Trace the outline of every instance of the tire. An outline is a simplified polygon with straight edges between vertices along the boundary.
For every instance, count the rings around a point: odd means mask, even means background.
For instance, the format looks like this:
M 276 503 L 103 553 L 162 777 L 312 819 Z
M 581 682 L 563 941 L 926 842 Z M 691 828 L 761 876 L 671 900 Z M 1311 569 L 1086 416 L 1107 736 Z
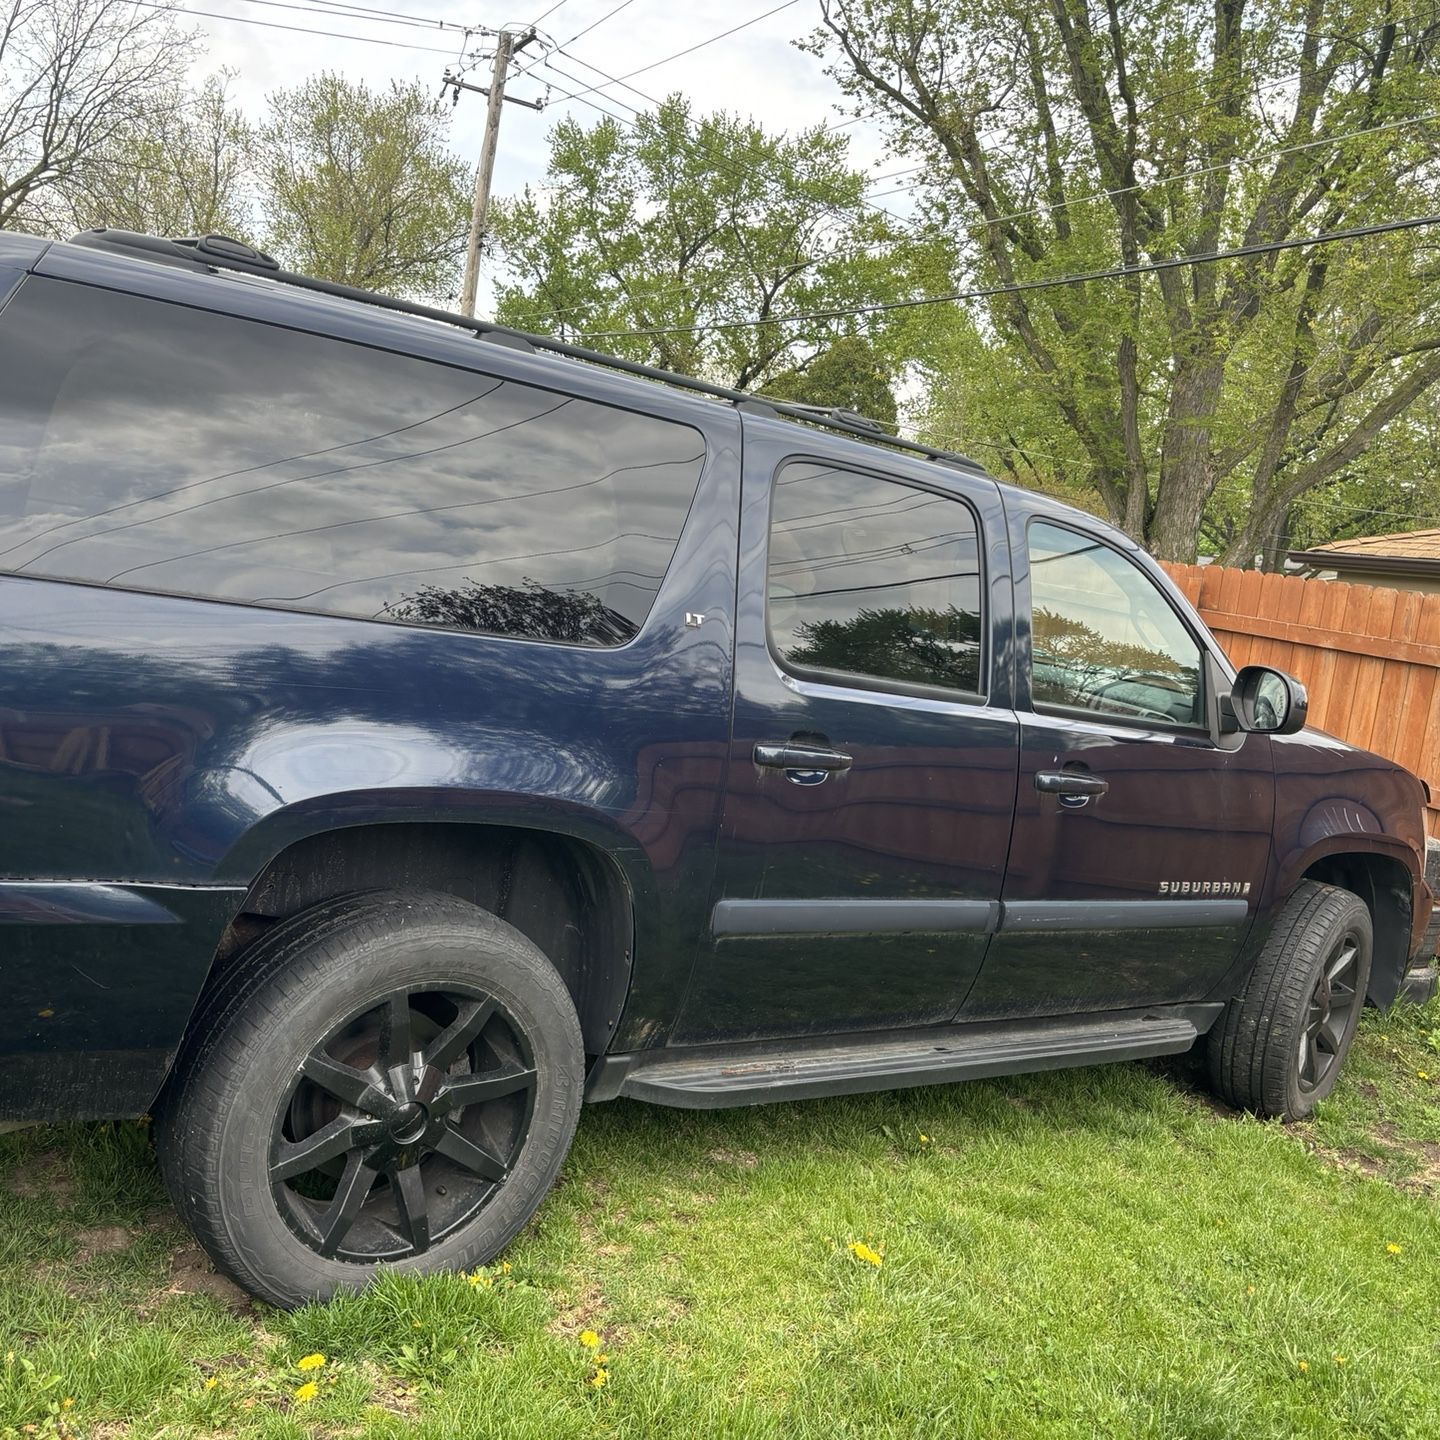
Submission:
M 365 1286 L 383 1267 L 424 1273 L 472 1267 L 492 1259 L 530 1219 L 555 1180 L 577 1126 L 584 1074 L 583 1044 L 572 999 L 546 957 L 511 925 L 450 895 L 378 891 L 323 904 L 276 925 L 212 991 L 186 1037 L 155 1121 L 161 1169 L 176 1208 L 215 1263 L 251 1293 L 285 1309 Z
M 1367 907 L 1353 892 L 1305 880 L 1284 906 L 1241 995 L 1233 999 L 1208 1039 L 1209 1070 L 1214 1089 L 1229 1105 L 1290 1122 L 1306 1117 L 1334 1087 L 1357 1027 L 1369 978 L 1373 948 L 1371 917 Z

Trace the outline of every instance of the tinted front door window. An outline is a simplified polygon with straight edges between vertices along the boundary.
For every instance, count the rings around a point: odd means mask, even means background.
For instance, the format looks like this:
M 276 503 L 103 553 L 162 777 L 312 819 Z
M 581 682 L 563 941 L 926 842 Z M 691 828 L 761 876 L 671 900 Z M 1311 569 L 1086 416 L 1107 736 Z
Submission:
M 1193 725 L 1202 723 L 1199 648 L 1162 594 L 1137 567 L 1103 543 L 1065 528 L 1037 522 L 1029 530 L 1032 607 L 1033 697 L 1037 707 L 1077 708 L 1145 720 Z

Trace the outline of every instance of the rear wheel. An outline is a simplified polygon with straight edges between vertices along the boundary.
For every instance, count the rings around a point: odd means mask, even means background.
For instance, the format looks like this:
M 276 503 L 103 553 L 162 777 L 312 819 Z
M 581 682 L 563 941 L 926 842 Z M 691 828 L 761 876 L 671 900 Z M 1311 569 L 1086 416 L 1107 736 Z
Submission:
M 454 897 L 396 892 L 353 897 L 294 917 L 264 938 L 214 993 L 181 1052 L 156 1128 L 162 1168 L 178 1210 L 216 1262 L 257 1296 L 286 1307 L 362 1286 L 384 1265 L 419 1271 L 469 1267 L 492 1258 L 530 1218 L 556 1176 L 576 1126 L 583 1078 L 583 1047 L 571 997 L 542 953 L 512 927 Z
M 1303 1118 L 1333 1089 L 1357 1027 L 1369 979 L 1373 945 L 1371 918 L 1367 906 L 1352 892 L 1307 880 L 1302 882 L 1281 913 L 1241 995 L 1232 1001 L 1220 1023 L 1211 1032 L 1208 1044 L 1210 1071 L 1215 1090 L 1228 1102 L 1259 1114 L 1289 1120 Z

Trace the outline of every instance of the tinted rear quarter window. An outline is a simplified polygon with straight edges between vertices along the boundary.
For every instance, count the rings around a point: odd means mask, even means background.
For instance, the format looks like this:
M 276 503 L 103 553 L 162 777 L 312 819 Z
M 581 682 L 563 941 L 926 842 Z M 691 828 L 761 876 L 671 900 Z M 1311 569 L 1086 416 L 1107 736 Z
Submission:
M 250 321 L 52 280 L 31 278 L 0 317 L 0 571 L 589 645 L 624 644 L 643 625 L 674 552 L 704 461 L 704 439 L 693 427 L 505 379 Z

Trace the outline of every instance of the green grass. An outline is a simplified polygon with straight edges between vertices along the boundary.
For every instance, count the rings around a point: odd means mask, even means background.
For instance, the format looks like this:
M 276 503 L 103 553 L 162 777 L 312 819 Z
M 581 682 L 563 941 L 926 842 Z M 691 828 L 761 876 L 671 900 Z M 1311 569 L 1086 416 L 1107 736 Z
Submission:
M 1440 1004 L 1368 1018 L 1344 1082 L 1313 1124 L 1289 1129 L 1221 1113 L 1179 1075 L 1136 1065 L 713 1114 L 689 1114 L 618 1103 L 587 1110 L 561 1184 L 506 1259 L 483 1276 L 386 1281 L 365 1295 L 289 1315 L 243 1304 L 203 1270 L 164 1203 L 144 1128 L 133 1124 L 23 1132 L 0 1139 L 0 1435 L 164 1436 L 683 1437 L 935 1436 L 1432 1437 L 1440 1433 Z M 582 1330 L 599 1333 L 608 1383 L 597 1389 Z M 859 1241 L 884 1256 L 878 1268 L 849 1251 Z M 295 1363 L 309 1352 L 327 1359 L 307 1376 Z M 307 1378 L 318 1382 L 313 1401 L 293 1398 Z

